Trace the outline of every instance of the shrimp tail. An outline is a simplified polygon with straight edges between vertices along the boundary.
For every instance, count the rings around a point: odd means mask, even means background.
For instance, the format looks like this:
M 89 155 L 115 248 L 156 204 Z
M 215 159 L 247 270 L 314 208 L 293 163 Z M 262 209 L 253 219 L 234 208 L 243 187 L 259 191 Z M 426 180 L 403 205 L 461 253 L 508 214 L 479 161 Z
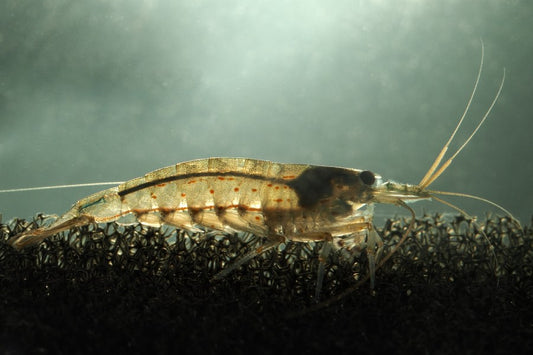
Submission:
M 29 246 L 35 245 L 41 242 L 45 239 L 62 231 L 89 224 L 94 222 L 94 218 L 87 215 L 77 215 L 76 211 L 70 210 L 51 225 L 24 232 L 9 239 L 8 242 L 11 246 L 18 250 L 22 249 Z

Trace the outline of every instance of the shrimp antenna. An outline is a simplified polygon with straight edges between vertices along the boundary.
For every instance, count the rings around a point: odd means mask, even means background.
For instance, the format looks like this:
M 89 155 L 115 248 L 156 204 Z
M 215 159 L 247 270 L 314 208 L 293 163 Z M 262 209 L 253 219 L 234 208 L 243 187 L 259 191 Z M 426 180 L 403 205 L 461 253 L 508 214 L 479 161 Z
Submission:
M 467 194 L 463 193 L 452 192 L 433 190 L 426 190 L 426 192 L 432 194 L 431 198 L 437 201 L 445 204 L 460 212 L 467 217 L 469 215 L 462 211 L 455 206 L 448 203 L 441 199 L 433 195 L 435 194 L 439 195 L 456 196 L 463 197 L 478 200 L 484 202 L 493 206 L 502 211 L 511 218 L 514 223 L 519 227 L 522 231 L 523 229 L 518 219 L 513 216 L 513 214 L 502 206 L 494 202 L 484 198 L 474 195 Z
M 36 187 L 22 188 L 8 189 L 0 190 L 0 193 L 21 192 L 28 191 L 42 190 L 72 188 L 79 187 L 103 186 L 104 185 L 119 185 L 124 182 L 101 182 L 99 183 L 93 183 L 71 184 L 64 185 L 46 186 Z
M 448 167 L 456 156 L 463 150 L 486 120 L 491 111 L 498 99 L 502 91 L 505 79 L 505 67 L 503 70 L 503 76 L 498 91 L 489 108 L 481 120 L 473 131 L 466 140 L 448 160 L 441 166 L 440 165 L 444 156 L 468 112 L 476 92 L 482 71 L 484 58 L 484 47 L 483 42 L 481 42 L 482 48 L 482 52 L 480 64 L 477 76 L 472 93 L 465 109 L 459 121 L 450 137 L 423 178 L 418 185 L 422 189 L 424 189 L 434 182 Z
M 447 168 L 451 163 L 456 156 L 463 150 L 480 128 L 483 124 L 490 113 L 495 104 L 498 99 L 503 87 L 505 79 L 505 69 L 504 67 L 502 79 L 498 91 L 489 108 L 479 123 L 464 143 L 460 147 L 436 172 L 431 175 L 425 180 L 423 179 L 419 185 L 420 188 L 424 189 L 436 180 Z M 439 164 L 442 158 L 448 147 L 446 145 L 437 158 L 431 169 L 435 169 Z
M 426 187 L 430 184 L 426 182 L 433 176 L 433 174 L 439 165 L 448 149 L 448 148 L 459 129 L 466 116 L 468 112 L 476 92 L 481 75 L 484 61 L 484 44 L 481 40 L 481 58 L 479 67 L 473 90 L 470 96 L 464 111 L 459 121 L 451 135 L 448 140 L 443 147 L 433 163 L 425 175 L 422 179 L 419 184 L 420 187 Z

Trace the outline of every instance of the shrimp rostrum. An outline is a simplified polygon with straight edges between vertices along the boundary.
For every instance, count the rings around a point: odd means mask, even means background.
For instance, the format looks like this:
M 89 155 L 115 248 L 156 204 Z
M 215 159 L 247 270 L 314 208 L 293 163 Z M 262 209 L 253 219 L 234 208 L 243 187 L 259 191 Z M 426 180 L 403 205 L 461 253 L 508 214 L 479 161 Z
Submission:
M 466 213 L 434 195 L 455 195 L 483 199 L 469 195 L 428 190 L 428 186 L 436 180 L 477 131 L 488 115 L 503 86 L 503 80 L 491 106 L 472 134 L 453 156 L 441 165 L 444 154 L 466 114 L 474 95 L 481 72 L 481 64 L 474 89 L 464 113 L 450 138 L 420 183 L 413 185 L 385 181 L 378 175 L 366 170 L 296 164 L 286 164 L 243 158 L 212 158 L 185 162 L 157 170 L 109 189 L 96 193 L 77 202 L 71 209 L 49 226 L 26 231 L 12 238 L 10 242 L 16 249 L 39 243 L 46 238 L 74 227 L 95 223 L 117 222 L 127 224 L 139 222 L 149 226 L 171 225 L 187 231 L 196 232 L 212 229 L 227 232 L 248 232 L 264 238 L 265 243 L 242 257 L 215 277 L 221 277 L 250 259 L 287 241 L 304 242 L 322 242 L 316 292 L 318 298 L 324 275 L 326 257 L 332 249 L 342 249 L 355 256 L 365 250 L 368 257 L 370 282 L 373 286 L 376 267 L 383 264 L 406 238 L 412 228 L 415 215 L 408 202 L 432 198 L 449 205 L 462 213 Z M 409 210 L 413 218 L 399 243 L 387 256 L 378 261 L 384 243 L 373 226 L 373 206 L 376 202 L 397 205 Z

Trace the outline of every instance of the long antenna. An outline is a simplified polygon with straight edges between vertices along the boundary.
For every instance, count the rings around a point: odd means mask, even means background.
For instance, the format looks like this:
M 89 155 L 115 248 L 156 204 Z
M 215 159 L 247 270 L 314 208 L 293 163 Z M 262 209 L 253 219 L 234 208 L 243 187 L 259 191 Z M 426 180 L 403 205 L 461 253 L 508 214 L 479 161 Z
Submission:
M 0 193 L 21 192 L 28 191 L 44 190 L 53 189 L 59 189 L 79 187 L 104 186 L 102 185 L 119 185 L 125 182 L 121 181 L 117 182 L 107 182 L 93 183 L 71 184 L 64 185 L 46 186 L 37 187 L 21 188 L 8 189 L 0 190 Z
M 506 75 L 505 68 L 503 70 L 503 75 L 498 91 L 489 108 L 486 112 L 482 119 L 479 123 L 474 130 L 466 140 L 460 147 L 437 171 L 426 180 L 424 184 L 418 184 L 423 189 L 427 187 L 437 179 L 447 168 L 451 163 L 456 156 L 462 151 L 484 123 L 498 99 L 502 91 L 505 80 L 505 73 Z
M 478 200 L 491 205 L 497 208 L 502 211 L 510 217 L 513 222 L 519 227 L 519 229 L 523 230 L 519 220 L 515 218 L 513 214 L 502 206 L 494 202 L 484 198 L 474 195 L 463 193 L 452 192 L 433 190 L 425 190 L 431 194 L 432 194 L 431 198 L 436 200 L 449 206 L 462 213 L 456 206 L 451 206 L 443 200 L 436 197 L 434 194 L 452 196 L 456 196 L 468 198 Z
M 446 143 L 443 147 L 433 163 L 427 172 L 418 185 L 422 187 L 426 187 L 430 184 L 426 182 L 432 177 L 434 172 L 439 165 L 448 149 L 450 144 L 458 131 L 468 112 L 476 92 L 481 75 L 484 61 L 484 44 L 481 39 L 481 58 L 479 67 L 473 90 L 471 94 L 465 109 L 459 121 L 450 137 Z

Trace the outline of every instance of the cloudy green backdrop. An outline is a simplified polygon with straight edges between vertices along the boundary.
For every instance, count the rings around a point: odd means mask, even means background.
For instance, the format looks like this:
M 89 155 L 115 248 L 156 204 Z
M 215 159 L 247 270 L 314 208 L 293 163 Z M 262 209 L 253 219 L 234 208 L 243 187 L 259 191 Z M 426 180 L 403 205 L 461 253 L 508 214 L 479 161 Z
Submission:
M 35 1 L 3 0 L 0 4 L 0 189 L 44 185 L 131 179 L 152 170 L 182 161 L 213 156 L 234 156 L 369 169 L 396 181 L 417 183 L 451 132 L 470 95 L 480 59 L 480 37 L 485 43 L 485 65 L 481 83 L 465 128 L 471 129 L 493 100 L 505 66 L 507 74 L 504 90 L 487 123 L 433 188 L 477 194 L 506 206 L 527 224 L 533 212 L 532 156 L 533 108 L 533 3 L 529 1 L 450 0 L 440 1 L 403 0 L 199 1 L 145 0 L 83 1 L 51 0 Z M 0 211 L 4 219 L 33 216 L 37 212 L 62 213 L 76 200 L 99 189 L 95 188 L 4 194 L 0 196 Z M 491 207 L 462 199 L 454 201 L 472 213 L 482 214 Z M 378 207 L 376 213 L 383 218 L 397 210 Z M 424 206 L 429 211 L 450 211 L 435 203 Z

